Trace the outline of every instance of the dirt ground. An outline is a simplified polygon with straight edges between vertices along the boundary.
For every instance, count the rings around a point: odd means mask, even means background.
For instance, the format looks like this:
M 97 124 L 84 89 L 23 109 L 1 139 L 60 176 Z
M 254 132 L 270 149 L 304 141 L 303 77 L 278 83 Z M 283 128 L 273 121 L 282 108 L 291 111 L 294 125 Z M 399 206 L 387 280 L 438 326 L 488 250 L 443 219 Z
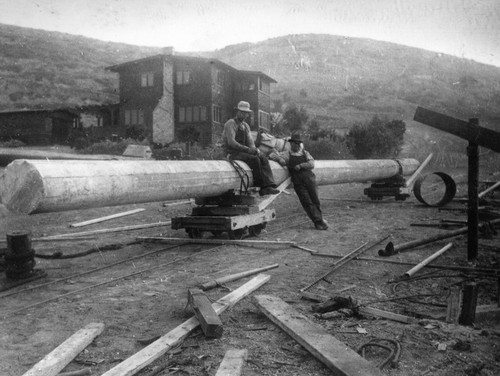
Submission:
M 277 263 L 280 267 L 266 272 L 272 279 L 251 295 L 267 294 L 278 297 L 351 349 L 356 349 L 372 338 L 387 338 L 399 341 L 402 350 L 397 365 L 384 367 L 382 373 L 389 375 L 497 375 L 500 364 L 500 325 L 494 321 L 476 322 L 472 327 L 445 323 L 446 301 L 450 286 L 473 279 L 479 286 L 478 305 L 497 304 L 497 277 L 443 269 L 424 268 L 415 275 L 419 277 L 406 282 L 388 283 L 448 243 L 453 241 L 453 247 L 432 264 L 499 269 L 499 234 L 489 238 L 481 235 L 479 257 L 475 263 L 468 263 L 466 235 L 441 241 L 387 258 L 380 258 L 377 252 L 390 240 L 397 244 L 449 231 L 443 228 L 411 226 L 416 223 L 437 223 L 443 219 L 466 220 L 466 213 L 460 210 L 445 210 L 424 206 L 412 197 L 403 202 L 388 198 L 373 202 L 362 193 L 367 184 L 344 184 L 319 187 L 323 210 L 330 227 L 328 231 L 317 231 L 304 214 L 292 189 L 278 197 L 272 204 L 278 215 L 259 236 L 260 240 L 293 241 L 304 247 L 334 256 L 343 256 L 367 242 L 373 242 L 387 235 L 392 237 L 362 255 L 367 258 L 405 262 L 410 264 L 400 264 L 363 260 L 351 261 L 330 275 L 331 284 L 322 281 L 311 287 L 309 292 L 329 297 L 337 296 L 350 297 L 361 304 L 417 318 L 415 323 L 408 324 L 367 316 L 344 316 L 325 319 L 313 311 L 314 302 L 302 299 L 299 291 L 327 272 L 338 258 L 320 257 L 290 246 L 212 246 L 200 245 L 178 246 L 135 242 L 137 236 L 160 236 L 187 237 L 186 232 L 165 226 L 132 231 L 107 233 L 77 241 L 32 242 L 37 255 L 51 255 L 59 251 L 64 257 L 94 250 L 86 256 L 54 259 L 37 257 L 36 269 L 46 271 L 46 277 L 0 293 L 0 375 L 20 376 L 70 336 L 90 322 L 105 324 L 105 330 L 63 370 L 73 371 L 88 367 L 96 375 L 101 375 L 146 346 L 148 342 L 165 334 L 194 315 L 187 307 L 187 290 L 211 279 Z M 248 349 L 248 358 L 241 375 L 331 375 L 331 371 L 265 316 L 247 297 L 220 316 L 225 329 L 220 339 L 206 339 L 199 327 L 178 346 L 142 370 L 139 375 L 151 374 L 158 365 L 170 363 L 156 375 L 214 375 L 226 351 L 232 348 Z M 152 203 L 23 216 L 14 214 L 0 218 L 0 240 L 10 231 L 30 231 L 32 237 L 158 222 L 189 213 L 192 205 L 168 206 Z M 68 228 L 69 224 L 134 209 L 145 208 L 144 212 L 81 228 Z M 213 302 L 248 281 L 251 276 L 206 292 Z M 388 353 L 368 351 L 365 355 L 370 362 L 379 363 Z M 464 209 L 464 205 L 454 201 L 448 206 Z M 459 186 L 458 196 L 466 195 L 465 187 Z M 102 269 L 120 261 L 125 262 Z

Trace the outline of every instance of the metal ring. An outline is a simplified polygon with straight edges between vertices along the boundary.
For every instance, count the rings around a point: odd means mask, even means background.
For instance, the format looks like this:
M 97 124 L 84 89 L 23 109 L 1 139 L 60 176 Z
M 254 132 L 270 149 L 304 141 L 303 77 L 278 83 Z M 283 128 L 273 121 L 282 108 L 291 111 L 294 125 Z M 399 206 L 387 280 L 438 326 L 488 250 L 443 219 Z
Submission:
M 441 199 L 441 200 L 434 204 L 429 203 L 424 200 L 421 194 L 421 186 L 423 182 L 430 174 L 420 177 L 415 181 L 413 189 L 416 199 L 422 203 L 427 206 L 433 207 L 437 207 L 444 206 L 454 198 L 456 193 L 456 186 L 455 182 L 452 177 L 445 173 L 441 172 L 435 172 L 431 175 L 435 175 L 441 178 L 445 185 L 445 193 Z

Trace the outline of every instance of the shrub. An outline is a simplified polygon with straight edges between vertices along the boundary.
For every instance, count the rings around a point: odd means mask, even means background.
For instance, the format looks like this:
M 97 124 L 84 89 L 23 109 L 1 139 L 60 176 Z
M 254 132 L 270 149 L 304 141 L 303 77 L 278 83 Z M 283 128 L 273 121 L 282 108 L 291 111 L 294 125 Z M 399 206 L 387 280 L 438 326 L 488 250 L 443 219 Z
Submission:
M 122 155 L 128 145 L 132 144 L 139 145 L 149 145 L 148 141 L 139 141 L 134 139 L 126 138 L 128 139 L 123 139 L 116 142 L 108 140 L 98 142 L 86 147 L 80 151 L 84 154 L 101 154 L 118 155 Z
M 26 146 L 27 145 L 23 142 L 19 140 L 15 139 L 11 139 L 7 141 L 0 141 L 0 147 L 10 148 L 14 148 Z
M 348 159 L 352 159 L 353 157 L 349 150 L 345 141 L 345 139 L 339 137 L 331 139 L 325 138 L 317 140 L 305 140 L 304 145 L 305 149 L 310 152 L 314 159 L 319 160 L 333 160 Z
M 356 159 L 383 158 L 393 158 L 397 156 L 401 150 L 403 144 L 406 127 L 405 122 L 398 120 L 389 121 L 383 120 L 376 116 L 374 116 L 371 121 L 365 124 L 357 123 L 353 126 L 346 137 L 347 146 Z

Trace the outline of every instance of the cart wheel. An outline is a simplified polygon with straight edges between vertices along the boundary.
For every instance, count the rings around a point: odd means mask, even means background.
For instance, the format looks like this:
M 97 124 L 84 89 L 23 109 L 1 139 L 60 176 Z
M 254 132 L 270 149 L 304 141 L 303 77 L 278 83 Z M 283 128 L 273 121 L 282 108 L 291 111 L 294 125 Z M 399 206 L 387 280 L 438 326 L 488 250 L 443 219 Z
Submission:
M 188 234 L 189 238 L 194 239 L 201 239 L 203 235 L 203 233 L 200 229 L 194 228 L 188 228 L 186 230 Z
M 249 226 L 248 230 L 250 235 L 255 237 L 259 236 L 261 232 L 264 227 L 264 225 L 258 224 L 259 225 Z
M 228 231 L 228 235 L 229 239 L 234 240 L 241 240 L 243 237 L 245 233 L 245 229 L 239 229 L 235 230 L 232 230 Z

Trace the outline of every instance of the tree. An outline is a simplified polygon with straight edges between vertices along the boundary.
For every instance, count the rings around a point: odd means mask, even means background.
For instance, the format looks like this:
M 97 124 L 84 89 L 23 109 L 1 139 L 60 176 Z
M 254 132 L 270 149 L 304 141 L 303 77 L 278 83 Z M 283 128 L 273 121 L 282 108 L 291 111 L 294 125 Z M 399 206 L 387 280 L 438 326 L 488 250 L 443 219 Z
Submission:
M 304 127 L 304 126 L 308 119 L 307 111 L 302 107 L 298 108 L 296 104 L 291 104 L 287 109 L 284 114 L 284 118 L 287 122 L 287 127 L 290 132 L 293 133 L 301 131 Z
M 396 120 L 390 121 L 382 119 L 375 115 L 371 121 L 365 124 L 357 123 L 352 127 L 347 136 L 347 144 L 350 151 L 357 159 L 380 158 L 392 158 L 397 156 L 401 150 L 404 140 L 404 135 L 406 128 L 404 121 Z

